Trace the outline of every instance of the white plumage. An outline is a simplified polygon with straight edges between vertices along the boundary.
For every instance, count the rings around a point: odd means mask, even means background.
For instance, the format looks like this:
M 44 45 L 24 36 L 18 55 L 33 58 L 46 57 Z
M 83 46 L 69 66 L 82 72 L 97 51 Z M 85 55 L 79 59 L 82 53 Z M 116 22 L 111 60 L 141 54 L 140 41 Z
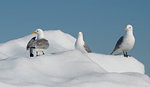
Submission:
M 76 49 L 81 51 L 83 53 L 90 53 L 91 51 L 85 43 L 83 39 L 83 35 L 82 32 L 79 32 L 78 35 L 78 37 L 75 43 L 75 47 Z
M 126 25 L 128 26 L 124 29 L 127 30 L 124 36 L 123 36 L 118 40 L 116 45 L 112 53 L 110 54 L 115 55 L 117 55 L 121 53 L 123 53 L 125 57 L 128 57 L 127 52 L 133 48 L 135 41 L 135 39 L 133 33 L 133 29 L 132 25 Z

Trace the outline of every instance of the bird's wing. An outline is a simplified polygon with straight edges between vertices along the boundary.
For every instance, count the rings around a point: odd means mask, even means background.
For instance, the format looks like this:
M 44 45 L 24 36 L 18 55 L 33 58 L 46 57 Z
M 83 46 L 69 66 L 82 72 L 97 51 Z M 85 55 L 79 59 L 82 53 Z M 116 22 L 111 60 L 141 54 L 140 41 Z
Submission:
M 84 44 L 84 46 L 85 50 L 89 53 L 91 53 L 91 51 L 87 44 Z
M 33 37 L 28 43 L 26 48 L 27 50 L 32 47 L 35 47 L 35 38 L 37 37 Z
M 39 39 L 41 40 L 37 40 L 36 44 L 36 48 L 41 49 L 47 49 L 49 47 L 49 43 L 48 40 L 44 39 Z
M 120 48 L 121 43 L 122 45 L 123 40 L 123 36 L 121 37 L 120 38 L 117 42 L 113 51 L 111 54 L 119 48 Z

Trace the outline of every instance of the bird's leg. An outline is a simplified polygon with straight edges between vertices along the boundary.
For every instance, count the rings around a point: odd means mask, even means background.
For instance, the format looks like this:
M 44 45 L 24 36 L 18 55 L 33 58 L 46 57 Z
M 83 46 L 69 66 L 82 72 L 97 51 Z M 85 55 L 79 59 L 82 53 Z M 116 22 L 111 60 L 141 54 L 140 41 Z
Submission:
M 123 53 L 124 57 L 128 57 L 127 52 L 122 51 L 124 52 Z
M 30 57 L 34 57 L 33 50 L 34 49 L 30 48 Z
M 123 52 L 124 57 L 126 55 L 124 51 Z
M 35 56 L 31 53 L 30 52 L 30 57 L 34 57 Z
M 42 50 L 43 55 L 45 55 L 45 54 Z
M 36 56 L 39 56 L 37 50 L 36 52 Z
M 128 57 L 127 53 L 126 51 L 124 57 Z

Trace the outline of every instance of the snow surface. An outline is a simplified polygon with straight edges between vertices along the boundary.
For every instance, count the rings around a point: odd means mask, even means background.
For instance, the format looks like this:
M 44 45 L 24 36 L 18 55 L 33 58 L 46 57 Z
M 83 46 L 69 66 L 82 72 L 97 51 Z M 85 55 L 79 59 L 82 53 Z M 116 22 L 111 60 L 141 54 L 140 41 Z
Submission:
M 111 87 L 150 87 L 150 78 L 146 75 L 145 74 L 144 65 L 137 60 L 133 57 L 126 58 L 122 56 L 115 56 L 102 54 L 92 53 L 83 54 L 79 51 L 74 48 L 75 41 L 76 39 L 70 35 L 63 32 L 59 30 L 51 30 L 43 32 L 45 33 L 45 37 L 49 40 L 50 46 L 48 50 L 46 51 L 46 55 L 31 58 L 29 57 L 29 53 L 30 52 L 26 51 L 26 46 L 28 42 L 34 35 L 30 35 L 14 40 L 9 41 L 5 43 L 0 44 L 0 49 L 1 47 L 0 54 L 0 87 Z

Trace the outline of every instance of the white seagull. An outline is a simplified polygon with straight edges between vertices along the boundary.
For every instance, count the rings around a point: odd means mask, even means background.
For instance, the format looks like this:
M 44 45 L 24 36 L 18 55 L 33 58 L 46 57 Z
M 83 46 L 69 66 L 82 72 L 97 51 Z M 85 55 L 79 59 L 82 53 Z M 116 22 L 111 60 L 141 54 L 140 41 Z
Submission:
M 79 32 L 78 35 L 78 37 L 75 43 L 75 47 L 78 51 L 79 50 L 83 53 L 90 53 L 91 51 L 87 45 L 85 43 L 83 39 L 83 35 L 82 32 Z
M 33 54 L 33 48 L 36 52 L 36 56 L 39 56 L 40 55 L 39 52 L 42 52 L 44 56 L 44 50 L 48 49 L 49 45 L 49 44 L 48 40 L 45 39 L 43 30 L 42 29 L 38 29 L 34 32 L 31 33 L 35 34 L 36 33 L 37 34 L 37 39 L 35 39 L 36 37 L 34 37 L 28 42 L 27 46 L 27 50 L 31 49 L 30 50 L 30 57 L 31 57 L 35 56 Z
M 115 55 L 117 55 L 121 53 L 123 53 L 125 57 L 128 57 L 127 52 L 133 48 L 135 41 L 135 39 L 133 33 L 133 29 L 132 25 L 127 25 L 126 29 L 125 27 L 126 32 L 124 36 L 123 36 L 118 40 L 114 49 L 112 53 L 110 54 Z

